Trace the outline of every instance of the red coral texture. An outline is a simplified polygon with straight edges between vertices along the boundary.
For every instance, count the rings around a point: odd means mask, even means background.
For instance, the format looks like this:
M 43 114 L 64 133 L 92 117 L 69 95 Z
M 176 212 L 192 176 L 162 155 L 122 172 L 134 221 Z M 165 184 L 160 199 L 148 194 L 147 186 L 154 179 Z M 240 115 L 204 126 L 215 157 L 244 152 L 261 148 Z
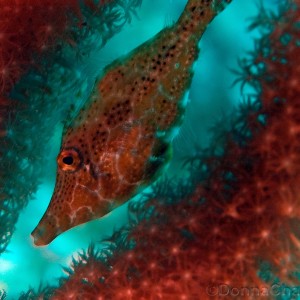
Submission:
M 6 0 L 1 0 L 0 3 L 0 55 L 0 90 L 2 95 L 8 93 L 16 82 L 28 67 L 33 59 L 32 55 L 39 53 L 46 50 L 54 45 L 54 41 L 63 33 L 70 22 L 68 18 L 68 11 L 78 12 L 78 0 L 72 0 L 63 1 L 55 0 L 14 0 L 10 1 Z
M 72 0 L 62 1 L 58 0 L 0 0 L 0 96 L 0 137 L 5 135 L 5 128 L 4 124 L 9 114 L 9 106 L 15 104 L 9 99 L 9 93 L 13 87 L 20 78 L 32 65 L 36 57 L 55 45 L 58 39 L 63 37 L 63 33 L 70 24 L 70 11 L 74 14 L 78 13 L 78 0 Z
M 137 243 L 132 250 L 124 251 L 117 249 L 103 262 L 94 255 L 75 264 L 74 270 L 64 284 L 54 292 L 52 299 L 179 299 L 216 299 L 220 297 L 218 286 L 223 285 L 233 288 L 224 298 L 258 298 L 264 294 L 253 294 L 253 290 L 242 295 L 242 287 L 255 287 L 260 290 L 254 293 L 268 293 L 264 288 L 273 283 L 275 278 L 288 285 L 299 284 L 299 280 L 296 275 L 300 257 L 300 203 L 299 199 L 300 191 L 300 54 L 298 42 L 299 28 L 293 25 L 299 21 L 299 9 L 292 8 L 282 16 L 269 37 L 269 52 L 266 56 L 262 48 L 253 62 L 265 65 L 265 71 L 259 78 L 262 89 L 259 99 L 260 107 L 255 111 L 249 111 L 246 122 L 252 134 L 246 145 L 241 146 L 229 133 L 224 155 L 220 158 L 212 158 L 206 161 L 213 171 L 207 182 L 198 184 L 192 195 L 172 204 L 165 203 L 154 198 L 147 203 L 156 207 L 156 213 L 140 222 L 128 237 Z M 269 264 L 269 275 L 259 273 L 265 261 Z M 282 40 L 287 33 L 289 40 L 287 44 Z M 265 298 L 271 298 L 275 295 L 269 290 L 269 295 Z

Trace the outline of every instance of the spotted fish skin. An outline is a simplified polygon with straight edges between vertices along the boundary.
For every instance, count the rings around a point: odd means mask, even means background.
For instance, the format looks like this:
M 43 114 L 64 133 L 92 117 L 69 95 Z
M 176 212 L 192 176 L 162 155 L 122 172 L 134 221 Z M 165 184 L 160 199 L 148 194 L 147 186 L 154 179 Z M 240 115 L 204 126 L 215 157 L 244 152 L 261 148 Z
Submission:
M 191 82 L 193 63 L 197 58 L 199 52 L 198 43 L 207 26 L 228 1 L 198 0 L 189 0 L 177 23 L 167 28 L 123 58 L 117 60 L 107 67 L 102 78 L 96 81 L 92 94 L 83 108 L 65 131 L 60 152 L 57 159 L 58 166 L 55 190 L 47 210 L 32 234 L 36 246 L 46 245 L 61 233 L 75 226 L 103 216 L 119 205 L 130 199 L 143 186 L 150 183 L 169 157 L 169 146 L 173 136 L 174 128 L 178 127 L 182 119 L 185 105 L 184 96 Z

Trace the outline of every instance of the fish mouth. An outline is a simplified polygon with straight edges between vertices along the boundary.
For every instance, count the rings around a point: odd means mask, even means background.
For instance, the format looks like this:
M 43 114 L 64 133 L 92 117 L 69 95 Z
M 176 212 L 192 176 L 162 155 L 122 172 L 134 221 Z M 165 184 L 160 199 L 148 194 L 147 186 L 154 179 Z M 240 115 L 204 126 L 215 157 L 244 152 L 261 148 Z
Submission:
M 35 246 L 45 246 L 49 244 L 51 242 L 60 234 L 61 230 L 60 230 L 54 225 L 53 218 L 45 214 L 39 223 L 33 231 L 32 230 L 31 237 L 33 238 L 33 242 Z
M 44 246 L 48 245 L 51 241 L 52 240 L 48 238 L 48 239 L 45 238 L 45 234 L 46 230 L 44 226 L 41 226 L 39 225 L 32 231 L 31 236 L 33 240 L 34 245 L 37 246 Z

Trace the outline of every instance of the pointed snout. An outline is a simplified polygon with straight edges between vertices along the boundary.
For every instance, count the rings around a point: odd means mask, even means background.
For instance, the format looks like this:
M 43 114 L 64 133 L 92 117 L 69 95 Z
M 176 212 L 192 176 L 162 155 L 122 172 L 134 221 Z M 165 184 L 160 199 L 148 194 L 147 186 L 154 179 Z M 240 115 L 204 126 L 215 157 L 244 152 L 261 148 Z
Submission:
M 77 186 L 74 193 L 69 193 L 66 196 L 62 197 L 56 191 L 54 194 L 44 215 L 37 226 L 31 234 L 33 242 L 36 246 L 44 246 L 50 243 L 60 234 L 74 227 L 94 219 L 101 217 L 110 211 L 111 202 L 107 201 L 99 201 L 98 194 L 82 186 Z M 70 194 L 73 196 L 70 198 Z
M 51 241 L 44 238 L 45 233 L 45 229 L 44 226 L 40 226 L 38 225 L 33 231 L 31 234 L 31 235 L 33 239 L 33 243 L 37 246 L 44 246 L 50 243 Z
M 46 214 L 45 214 L 37 226 L 33 231 L 31 235 L 33 239 L 33 243 L 37 246 L 45 246 L 47 245 L 55 239 L 61 232 L 56 223 L 54 218 Z

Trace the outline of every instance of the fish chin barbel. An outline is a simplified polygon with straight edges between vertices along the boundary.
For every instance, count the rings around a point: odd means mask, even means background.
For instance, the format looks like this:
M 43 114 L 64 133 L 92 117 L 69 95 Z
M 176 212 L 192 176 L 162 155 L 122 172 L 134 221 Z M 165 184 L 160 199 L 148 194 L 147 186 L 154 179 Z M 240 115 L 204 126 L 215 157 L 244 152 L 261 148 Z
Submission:
M 207 26 L 212 20 L 230 1 L 196 0 L 189 0 L 179 20 L 172 26 L 166 28 L 123 58 L 117 59 L 105 69 L 104 76 L 97 80 L 89 98 L 76 117 L 64 131 L 60 153 L 57 158 L 58 167 L 55 190 L 47 210 L 39 223 L 32 233 L 35 245 L 40 246 L 48 244 L 61 233 L 78 225 L 103 216 L 135 195 L 140 189 L 154 180 L 162 166 L 170 159 L 170 144 L 174 133 L 182 121 L 185 105 L 185 94 L 190 85 L 193 74 L 192 67 L 199 54 L 198 43 Z

